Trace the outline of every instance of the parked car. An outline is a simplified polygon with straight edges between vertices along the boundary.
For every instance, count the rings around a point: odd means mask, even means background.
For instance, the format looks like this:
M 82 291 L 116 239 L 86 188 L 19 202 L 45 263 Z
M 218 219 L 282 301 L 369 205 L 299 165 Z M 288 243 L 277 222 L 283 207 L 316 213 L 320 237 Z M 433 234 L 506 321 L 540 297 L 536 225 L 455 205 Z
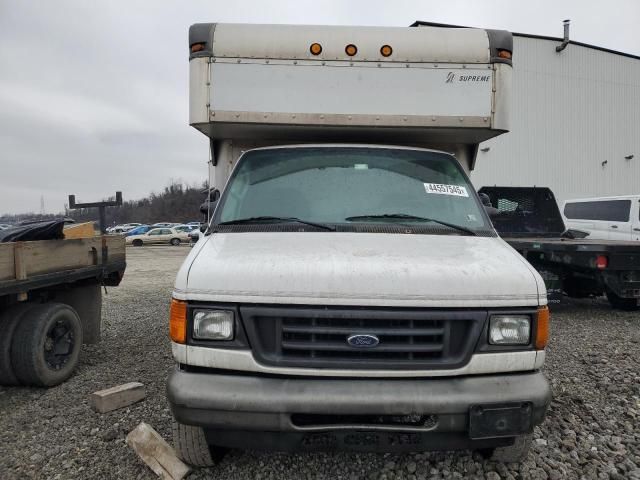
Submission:
M 159 222 L 152 225 L 150 225 L 154 228 L 171 228 L 180 224 L 168 222 Z
M 116 234 L 120 233 L 125 233 L 130 231 L 137 227 L 143 225 L 139 223 L 127 223 L 125 224 L 121 224 L 111 227 L 107 228 L 106 231 L 108 233 L 116 233 Z
M 190 244 L 191 245 L 195 244 L 200 238 L 201 233 L 199 228 L 197 228 L 188 233 Z
M 146 233 L 137 235 L 133 235 L 126 237 L 126 243 L 135 246 L 141 246 L 147 244 L 170 244 L 175 246 L 180 245 L 180 243 L 189 241 L 188 233 L 178 231 L 173 228 L 154 228 Z
M 199 225 L 200 224 L 196 225 L 183 224 L 174 227 L 176 230 L 188 233 L 196 229 L 198 229 Z
M 125 235 L 126 236 L 138 235 L 146 233 L 152 229 L 152 227 L 148 225 L 140 225 L 140 226 L 133 228 L 133 229 L 126 232 Z
M 624 196 L 587 198 L 568 200 L 564 203 L 563 214 L 568 228 L 589 232 L 589 239 L 599 240 L 603 239 L 629 241 L 631 240 L 640 241 L 640 195 L 628 195 Z

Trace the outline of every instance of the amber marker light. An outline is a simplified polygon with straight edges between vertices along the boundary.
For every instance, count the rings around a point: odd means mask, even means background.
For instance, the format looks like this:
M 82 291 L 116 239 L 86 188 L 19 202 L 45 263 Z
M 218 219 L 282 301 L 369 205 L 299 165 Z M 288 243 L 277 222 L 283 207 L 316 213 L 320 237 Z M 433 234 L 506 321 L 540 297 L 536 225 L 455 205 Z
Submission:
M 205 43 L 196 43 L 192 45 L 191 46 L 191 53 L 195 53 L 201 51 L 205 49 Z
M 543 350 L 546 346 L 548 342 L 549 338 L 549 333 L 550 329 L 549 327 L 550 315 L 549 310 L 547 305 L 538 308 L 537 315 L 537 322 L 535 340 L 535 348 L 539 350 Z
M 169 330 L 171 341 L 182 344 L 186 343 L 187 317 L 187 303 L 183 301 L 172 298 L 170 308 L 170 319 Z
M 345 53 L 349 56 L 355 56 L 357 53 L 357 47 L 353 44 L 348 44 L 345 48 Z
M 383 57 L 389 57 L 393 52 L 393 50 L 391 46 L 389 45 L 384 45 L 380 48 L 380 52 Z
M 502 50 L 498 50 L 498 57 L 505 59 L 512 59 L 512 52 L 507 50 L 501 49 Z
M 322 51 L 322 46 L 318 43 L 312 43 L 310 46 L 310 53 L 315 56 L 319 55 Z

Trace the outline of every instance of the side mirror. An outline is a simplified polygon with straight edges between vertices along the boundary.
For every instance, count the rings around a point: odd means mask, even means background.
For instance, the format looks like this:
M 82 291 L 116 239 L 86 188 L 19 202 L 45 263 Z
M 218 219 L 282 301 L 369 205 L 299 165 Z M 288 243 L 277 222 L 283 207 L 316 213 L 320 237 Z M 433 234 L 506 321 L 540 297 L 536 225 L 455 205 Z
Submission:
M 207 199 L 201 204 L 200 208 L 200 212 L 206 217 L 209 212 L 213 212 L 221 196 L 221 192 L 217 189 L 215 189 L 210 191 Z
M 208 215 L 209 211 L 213 212 L 214 211 L 217 204 L 217 200 L 212 202 L 211 202 L 207 200 L 200 205 L 200 211 L 205 217 Z

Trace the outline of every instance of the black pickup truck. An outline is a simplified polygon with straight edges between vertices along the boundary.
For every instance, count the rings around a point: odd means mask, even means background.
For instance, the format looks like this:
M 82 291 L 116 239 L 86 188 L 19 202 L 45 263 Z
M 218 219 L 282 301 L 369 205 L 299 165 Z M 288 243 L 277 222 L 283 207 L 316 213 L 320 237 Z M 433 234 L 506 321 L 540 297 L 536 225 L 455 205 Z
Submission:
M 491 204 L 488 208 L 494 226 L 502 238 L 506 241 L 535 267 L 546 282 L 550 305 L 561 303 L 562 295 L 577 298 L 606 295 L 612 307 L 625 310 L 636 310 L 640 308 L 640 242 L 604 240 L 589 240 L 586 233 L 566 229 L 554 195 L 548 187 L 510 187 L 494 186 L 481 188 L 478 193 L 487 195 Z

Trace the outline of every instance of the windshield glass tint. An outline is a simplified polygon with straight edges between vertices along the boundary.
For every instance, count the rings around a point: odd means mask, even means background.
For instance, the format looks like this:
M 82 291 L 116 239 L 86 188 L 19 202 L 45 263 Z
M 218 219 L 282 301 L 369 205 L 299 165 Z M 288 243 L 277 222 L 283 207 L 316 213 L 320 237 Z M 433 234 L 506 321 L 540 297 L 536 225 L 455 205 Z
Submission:
M 216 214 L 216 222 L 226 222 L 260 216 L 293 217 L 320 223 L 414 223 L 427 224 L 431 222 L 402 219 L 346 219 L 369 215 L 401 214 L 440 220 L 473 229 L 488 228 L 471 186 L 454 157 L 443 153 L 405 149 L 353 147 L 300 147 L 292 148 L 258 150 L 246 153 L 241 159 L 228 184 Z

